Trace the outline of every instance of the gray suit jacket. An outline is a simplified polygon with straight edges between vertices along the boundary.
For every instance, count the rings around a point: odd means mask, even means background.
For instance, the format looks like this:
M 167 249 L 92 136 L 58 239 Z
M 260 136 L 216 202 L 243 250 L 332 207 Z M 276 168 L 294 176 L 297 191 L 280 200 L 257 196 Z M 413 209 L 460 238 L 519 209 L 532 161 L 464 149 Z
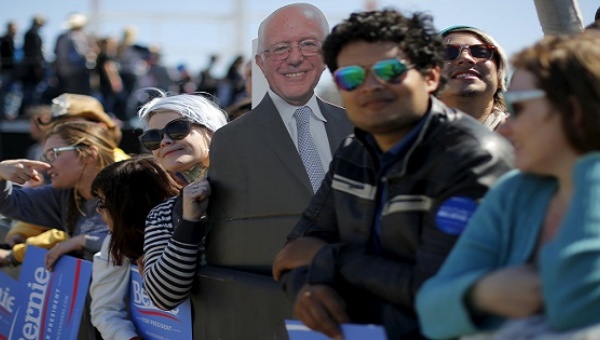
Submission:
M 268 93 L 257 107 L 217 131 L 211 140 L 210 164 L 208 176 L 212 190 L 208 214 L 210 225 L 206 240 L 206 259 L 208 264 L 262 273 L 270 273 L 274 257 L 284 244 L 287 236 L 308 204 L 313 194 L 309 179 L 297 149 Z M 352 132 L 352 126 L 343 109 L 318 99 L 319 106 L 326 120 L 325 126 L 331 150 L 333 154 L 344 138 Z

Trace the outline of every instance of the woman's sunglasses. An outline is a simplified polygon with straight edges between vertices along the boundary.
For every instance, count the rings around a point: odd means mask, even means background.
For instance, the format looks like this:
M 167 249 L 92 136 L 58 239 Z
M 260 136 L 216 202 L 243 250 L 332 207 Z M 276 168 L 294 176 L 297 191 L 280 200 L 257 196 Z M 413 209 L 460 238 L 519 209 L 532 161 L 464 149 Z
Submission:
M 546 97 L 546 93 L 540 89 L 532 89 L 530 90 L 508 91 L 504 93 L 504 97 L 507 108 L 507 110 L 510 114 L 510 119 L 515 119 L 519 115 L 521 107 L 519 105 L 520 103 L 531 100 Z
M 165 133 L 171 140 L 180 140 L 186 137 L 190 133 L 193 123 L 183 118 L 172 121 L 165 125 L 164 129 L 154 129 L 148 130 L 141 134 L 138 138 L 140 142 L 146 149 L 151 150 L 155 150 L 159 148 L 164 135 Z
M 369 67 L 365 67 L 357 65 L 353 65 L 339 68 L 333 74 L 334 80 L 338 87 L 345 91 L 353 91 L 365 82 L 368 70 L 370 70 L 376 78 L 384 82 L 396 84 L 401 82 L 401 76 L 412 67 L 407 65 L 401 60 L 395 58 L 393 59 L 382 60 L 375 63 Z
M 453 45 L 449 44 L 445 46 L 443 58 L 447 61 L 451 61 L 457 59 L 461 55 L 463 50 L 468 50 L 470 54 L 473 58 L 477 58 L 484 59 L 488 60 L 492 58 L 496 46 L 483 44 L 467 45 Z

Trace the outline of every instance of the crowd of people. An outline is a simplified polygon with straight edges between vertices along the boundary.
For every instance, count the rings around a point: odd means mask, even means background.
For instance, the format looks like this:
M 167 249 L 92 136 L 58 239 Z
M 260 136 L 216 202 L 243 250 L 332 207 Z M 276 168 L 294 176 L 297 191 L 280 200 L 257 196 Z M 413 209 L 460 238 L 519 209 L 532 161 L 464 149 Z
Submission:
M 63 24 L 68 28 L 57 37 L 53 45 L 54 60 L 46 60 L 42 46 L 51 42 L 43 42 L 40 34 L 46 19 L 40 15 L 33 17 L 31 26 L 23 36 L 23 43 L 18 47 L 15 42 L 20 29 L 13 21 L 6 23 L 6 31 L 0 40 L 0 120 L 12 120 L 25 117 L 28 107 L 50 104 L 51 99 L 62 93 L 73 93 L 93 96 L 100 100 L 106 111 L 118 120 L 129 121 L 136 118 L 136 112 L 141 102 L 137 90 L 153 86 L 175 94 L 204 92 L 213 95 L 222 107 L 233 110 L 250 95 L 246 90 L 245 84 L 246 70 L 243 56 L 235 56 L 223 77 L 215 76 L 214 64 L 219 60 L 219 55 L 211 55 L 207 67 L 196 75 L 191 74 L 184 63 L 170 68 L 162 64 L 160 48 L 137 43 L 135 26 L 125 27 L 121 38 L 110 36 L 95 37 L 86 32 L 87 17 L 80 13 L 72 13 Z
M 600 24 L 546 36 L 509 58 L 493 36 L 474 26 L 454 26 L 438 31 L 431 15 L 387 9 L 352 13 L 332 30 L 320 9 L 309 3 L 292 3 L 275 10 L 259 24 L 256 62 L 270 87 L 255 108 L 235 118 L 208 95 L 184 93 L 169 95 L 153 86 L 154 95 L 136 111 L 144 129 L 138 140 L 150 154 L 128 155 L 118 148 L 120 132 L 100 102 L 89 94 L 66 92 L 53 98 L 49 116 L 32 120 L 42 131 L 41 159 L 2 160 L 0 166 L 0 213 L 18 221 L 6 238 L 8 250 L 0 249 L 0 266 L 18 266 L 28 245 L 47 247 L 46 266 L 49 271 L 65 253 L 93 261 L 93 275 L 81 333 L 82 339 L 142 339 L 127 314 L 127 284 L 132 264 L 139 267 L 146 293 L 157 308 L 172 311 L 197 289 L 199 270 L 208 267 L 231 269 L 276 281 L 291 301 L 293 315 L 310 328 L 334 339 L 344 339 L 343 323 L 381 324 L 389 339 L 509 339 L 553 339 L 600 338 L 600 223 L 596 190 L 600 191 Z M 343 108 L 324 101 L 313 92 L 324 70 L 331 72 L 343 102 Z M 63 86 L 82 89 L 81 78 L 73 76 Z M 212 321 L 223 330 L 234 327 L 228 319 Z M 115 49 L 114 41 L 103 41 L 104 50 Z M 278 338 L 268 329 L 262 338 Z

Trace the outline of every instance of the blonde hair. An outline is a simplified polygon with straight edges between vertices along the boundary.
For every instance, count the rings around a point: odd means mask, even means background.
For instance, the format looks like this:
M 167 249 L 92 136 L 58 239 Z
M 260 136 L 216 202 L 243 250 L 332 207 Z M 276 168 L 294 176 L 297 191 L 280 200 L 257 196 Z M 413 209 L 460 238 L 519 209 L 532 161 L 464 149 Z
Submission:
M 97 151 L 96 167 L 103 168 L 110 164 L 114 163 L 114 150 L 116 146 L 108 131 L 96 123 L 84 121 L 69 121 L 57 124 L 46 134 L 45 139 L 55 135 L 65 141 L 69 145 L 76 146 L 84 146 L 76 150 L 81 157 L 87 157 L 92 156 L 92 145 Z M 75 229 L 78 217 L 86 214 L 80 209 L 83 199 L 77 189 L 78 188 L 74 188 L 72 198 L 69 203 L 66 229 L 72 232 Z

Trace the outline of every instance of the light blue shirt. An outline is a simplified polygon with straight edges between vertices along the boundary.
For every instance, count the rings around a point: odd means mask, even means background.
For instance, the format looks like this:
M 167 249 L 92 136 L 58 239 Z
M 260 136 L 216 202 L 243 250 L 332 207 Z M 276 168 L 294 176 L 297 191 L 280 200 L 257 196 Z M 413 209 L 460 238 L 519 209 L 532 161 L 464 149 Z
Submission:
M 293 116 L 294 113 L 298 108 L 306 106 L 310 107 L 313 113 L 310 117 L 310 127 L 311 133 L 319 154 L 325 173 L 327 173 L 329 165 L 332 159 L 331 151 L 325 127 L 326 120 L 321 111 L 315 95 L 304 105 L 300 106 L 293 106 L 289 104 L 276 94 L 270 90 L 267 90 L 284 123 L 292 140 L 298 149 L 298 136 L 296 120 Z

